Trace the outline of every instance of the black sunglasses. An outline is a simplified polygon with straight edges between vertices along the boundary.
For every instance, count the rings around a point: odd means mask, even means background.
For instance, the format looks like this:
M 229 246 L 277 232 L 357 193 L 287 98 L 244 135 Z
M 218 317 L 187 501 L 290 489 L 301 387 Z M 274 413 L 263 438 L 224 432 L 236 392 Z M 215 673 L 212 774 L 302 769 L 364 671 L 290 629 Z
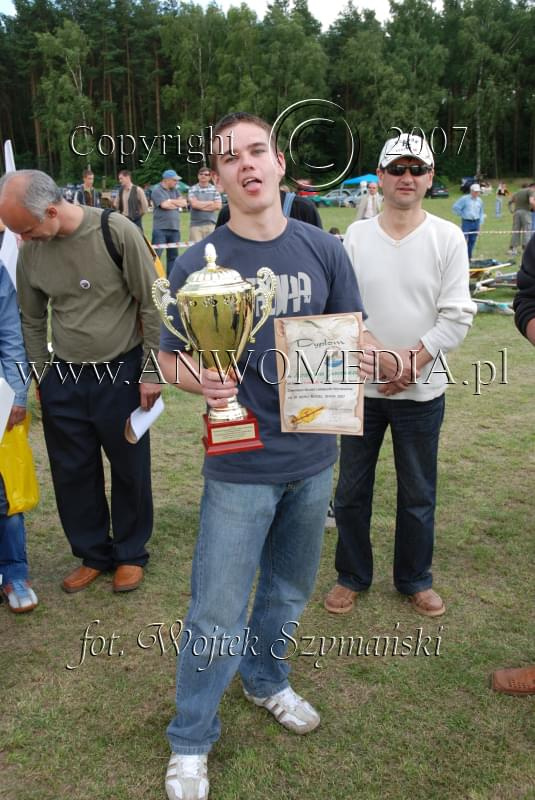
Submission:
M 391 164 L 385 167 L 385 171 L 391 175 L 399 177 L 404 175 L 407 170 L 409 171 L 412 176 L 421 176 L 427 174 L 432 168 L 422 164 L 414 164 L 410 165 L 402 164 Z

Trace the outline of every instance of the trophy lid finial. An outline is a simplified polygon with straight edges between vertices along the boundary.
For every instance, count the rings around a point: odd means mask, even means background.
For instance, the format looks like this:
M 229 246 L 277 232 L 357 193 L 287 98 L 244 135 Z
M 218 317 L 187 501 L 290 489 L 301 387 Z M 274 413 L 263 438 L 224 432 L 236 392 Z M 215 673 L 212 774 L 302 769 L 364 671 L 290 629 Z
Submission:
M 212 243 L 208 243 L 205 247 L 205 260 L 207 265 L 207 269 L 212 270 L 216 269 L 217 267 L 216 261 L 217 255 L 214 245 Z

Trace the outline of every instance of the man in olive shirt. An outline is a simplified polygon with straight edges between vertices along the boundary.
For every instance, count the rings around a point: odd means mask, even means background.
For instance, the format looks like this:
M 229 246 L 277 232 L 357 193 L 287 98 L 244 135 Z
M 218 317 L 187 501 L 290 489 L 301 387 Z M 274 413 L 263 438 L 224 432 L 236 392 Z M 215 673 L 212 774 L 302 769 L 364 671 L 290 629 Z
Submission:
M 535 208 L 535 183 L 531 183 L 530 185 L 514 193 L 508 202 L 508 208 L 513 214 L 513 219 L 512 234 L 509 254 L 515 256 L 517 252 L 519 245 L 523 250 L 530 238 L 532 225 L 531 213 Z
M 142 367 L 151 350 L 156 351 L 159 339 L 159 318 L 151 299 L 151 287 L 155 277 L 152 261 L 142 237 L 122 215 L 113 213 L 109 220 L 112 239 L 123 260 L 121 270 L 108 253 L 101 227 L 102 210 L 67 203 L 51 177 L 37 170 L 23 170 L 6 174 L 0 181 L 0 214 L 7 226 L 24 240 L 17 263 L 17 285 L 26 349 L 39 383 L 44 429 L 59 515 L 74 555 L 82 559 L 82 564 L 64 579 L 62 585 L 67 593 L 84 589 L 104 571 L 115 569 L 113 591 L 128 591 L 138 587 L 148 555 L 145 546 L 152 532 L 152 506 L 149 435 L 145 435 L 133 446 L 124 437 L 125 422 L 137 405 L 149 410 L 161 392 L 158 383 L 140 382 Z M 105 493 L 101 447 L 111 463 L 111 521 L 114 535 L 110 538 L 110 513 Z M 51 365 L 47 345 L 47 325 L 49 305 L 54 356 Z

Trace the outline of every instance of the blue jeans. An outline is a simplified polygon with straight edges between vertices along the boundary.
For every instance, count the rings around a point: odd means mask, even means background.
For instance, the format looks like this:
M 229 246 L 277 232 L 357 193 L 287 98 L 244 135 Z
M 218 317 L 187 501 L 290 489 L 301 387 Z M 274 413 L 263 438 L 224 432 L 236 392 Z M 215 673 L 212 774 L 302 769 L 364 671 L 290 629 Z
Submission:
M 285 631 L 294 634 L 296 626 L 287 624 L 299 618 L 312 592 L 319 563 L 325 520 L 332 484 L 332 466 L 311 477 L 297 482 L 274 484 L 243 484 L 206 480 L 201 506 L 200 528 L 192 570 L 192 596 L 177 666 L 176 698 L 177 712 L 167 731 L 172 751 L 182 754 L 206 754 L 220 735 L 218 708 L 222 695 L 238 669 L 245 689 L 256 696 L 269 696 L 287 687 L 290 667 L 284 656 L 286 648 Z M 247 623 L 248 601 L 258 567 L 259 574 L 253 610 Z
M 394 562 L 394 584 L 401 593 L 408 595 L 432 587 L 431 567 L 434 541 L 434 522 L 439 434 L 444 414 L 445 399 L 442 395 L 430 401 L 423 402 L 369 398 L 365 398 L 364 436 L 341 436 L 340 476 L 335 496 L 335 517 L 339 535 L 335 562 L 339 584 L 356 591 L 364 591 L 371 585 L 373 573 L 373 559 L 370 538 L 370 526 L 376 465 L 386 429 L 390 424 L 397 479 L 397 505 Z
M 5 585 L 15 580 L 28 580 L 28 566 L 26 552 L 26 537 L 24 521 L 24 515 L 20 513 L 7 516 L 8 508 L 3 481 L 0 476 L 0 574 L 2 578 L 1 585 Z
M 468 252 L 468 258 L 471 259 L 478 235 L 480 225 L 479 220 L 474 220 L 462 219 L 462 230 L 465 236 Z
M 152 236 L 152 242 L 159 257 L 161 258 L 163 250 L 155 245 L 167 243 L 174 243 L 180 241 L 180 231 L 172 229 L 153 229 Z M 167 275 L 169 276 L 172 267 L 178 255 L 178 248 L 166 248 L 166 267 Z

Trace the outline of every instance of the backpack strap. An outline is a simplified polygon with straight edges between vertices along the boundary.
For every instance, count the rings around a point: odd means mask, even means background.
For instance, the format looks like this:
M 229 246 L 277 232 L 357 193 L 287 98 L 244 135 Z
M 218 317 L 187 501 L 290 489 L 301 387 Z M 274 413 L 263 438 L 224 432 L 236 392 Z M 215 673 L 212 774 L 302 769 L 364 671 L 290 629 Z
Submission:
M 111 234 L 109 222 L 109 218 L 110 214 L 114 213 L 114 209 L 108 208 L 103 211 L 101 215 L 101 228 L 104 240 L 108 253 L 119 269 L 123 272 L 123 264 L 122 257 L 114 243 Z
M 285 195 L 283 207 L 283 215 L 289 218 L 291 210 L 295 197 L 295 192 L 287 192 Z

